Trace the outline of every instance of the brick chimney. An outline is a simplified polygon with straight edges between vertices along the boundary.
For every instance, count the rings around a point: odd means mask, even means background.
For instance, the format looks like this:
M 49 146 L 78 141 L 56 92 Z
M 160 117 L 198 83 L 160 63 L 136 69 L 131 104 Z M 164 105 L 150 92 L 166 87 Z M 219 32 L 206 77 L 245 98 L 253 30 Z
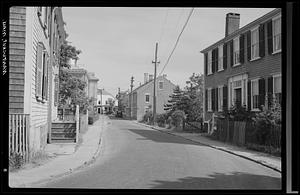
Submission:
M 154 79 L 154 75 L 152 74 L 150 74 L 149 77 L 149 81 L 152 81 Z
M 148 82 L 148 73 L 144 73 L 144 84 Z
M 226 16 L 225 33 L 225 37 L 237 30 L 239 29 L 240 19 L 240 14 L 236 13 L 227 13 Z

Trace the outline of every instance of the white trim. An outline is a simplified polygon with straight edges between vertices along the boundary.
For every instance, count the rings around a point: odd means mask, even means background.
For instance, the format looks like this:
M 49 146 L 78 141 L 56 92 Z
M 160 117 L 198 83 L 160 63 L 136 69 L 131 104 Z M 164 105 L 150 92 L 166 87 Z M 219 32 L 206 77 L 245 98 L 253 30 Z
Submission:
M 279 18 L 281 18 L 281 13 L 279 13 L 279 14 L 273 17 L 272 20 L 273 21 Z
M 207 75 L 209 75 L 213 74 L 212 69 L 212 50 L 211 50 L 207 52 Z
M 259 50 L 260 52 L 259 41 L 260 37 L 259 36 L 259 28 L 258 28 L 259 26 L 254 27 L 256 28 L 251 29 L 251 35 L 250 33 L 251 39 L 250 48 L 251 60 L 249 61 L 256 60 L 259 56 Z M 258 44 L 257 45 L 258 56 L 254 57 L 251 55 L 253 54 L 252 51 L 253 53 L 252 48 L 253 44 L 252 44 L 254 40 L 253 37 L 253 32 L 256 31 L 257 31 L 257 38 L 256 42 L 257 41 L 254 45 Z
M 261 59 L 261 57 L 257 56 L 259 57 L 256 57 L 250 60 L 250 62 L 255 61 Z
M 281 53 L 281 49 L 278 50 L 274 52 L 272 52 L 272 55 L 274 55 L 278 53 Z
M 239 34 L 238 37 L 237 35 L 234 39 L 233 37 L 233 51 L 232 49 L 233 53 L 233 67 L 236 66 L 240 65 L 240 55 L 239 58 L 238 63 L 234 63 L 235 61 L 235 54 L 234 56 L 235 52 L 235 49 L 234 44 L 235 46 L 234 42 L 237 41 L 238 42 L 237 47 L 238 47 L 237 52 L 238 50 L 238 56 L 240 52 L 240 38 L 239 40 L 240 36 Z
M 273 81 L 273 88 L 272 95 L 275 96 L 275 91 L 274 93 L 275 85 L 275 81 L 274 83 L 275 79 L 276 78 L 281 77 L 281 83 L 282 81 L 282 77 L 281 73 L 277 73 L 277 74 L 272 75 Z M 281 93 L 282 93 L 282 92 L 281 91 Z
M 223 44 L 221 44 L 217 47 L 218 49 L 218 71 L 217 72 L 223 71 L 224 69 L 224 64 L 223 60 L 224 62 L 223 49 Z M 222 59 L 222 63 L 220 63 L 220 59 Z M 220 65 L 221 67 L 219 70 Z M 222 50 L 222 52 L 219 51 Z M 219 55 L 222 54 L 221 56 Z
M 251 90 L 250 88 L 251 94 L 250 100 L 251 102 L 251 111 L 261 111 L 259 110 L 261 109 L 257 108 L 252 107 L 254 106 L 253 101 L 253 84 L 251 83 L 256 82 L 257 82 L 258 88 L 258 96 L 259 94 L 259 83 L 258 82 L 260 78 L 258 78 L 250 80 L 251 84 Z
M 145 97 L 144 95 L 145 99 L 145 103 L 146 103 L 150 103 L 150 93 L 145 93 Z M 146 96 L 149 95 L 149 101 L 147 102 L 146 100 Z
M 207 88 L 207 102 L 208 106 L 207 104 L 207 110 L 208 112 L 212 112 L 212 88 L 210 87 L 211 88 Z M 210 93 L 210 98 L 209 96 Z M 209 101 L 210 99 L 210 103 Z
M 281 48 L 278 50 L 274 51 L 275 45 L 274 32 L 275 30 L 274 25 L 274 21 L 278 19 L 282 20 L 281 19 L 281 14 L 278 15 L 272 18 L 272 46 L 273 44 L 272 49 L 273 49 L 272 54 L 275 54 L 281 52 L 282 46 L 282 41 L 281 44 Z M 281 25 L 280 26 L 280 36 L 282 33 L 282 27 L 281 29 L 282 25 L 282 21 L 280 21 Z
M 218 106 L 217 110 L 220 112 L 224 111 L 223 110 L 223 104 L 224 106 L 223 97 L 224 93 L 223 88 L 224 85 L 219 85 L 217 88 L 218 92 L 218 96 L 217 99 L 218 97 L 217 108 Z M 220 99 L 220 92 L 222 89 L 222 95 Z M 222 103 L 221 104 L 222 106 L 219 105 L 220 100 Z
M 251 32 L 259 28 L 259 25 L 256 26 L 252 28 L 251 27 Z
M 239 63 L 235 64 L 234 63 L 232 67 L 236 67 L 241 65 L 240 61 Z

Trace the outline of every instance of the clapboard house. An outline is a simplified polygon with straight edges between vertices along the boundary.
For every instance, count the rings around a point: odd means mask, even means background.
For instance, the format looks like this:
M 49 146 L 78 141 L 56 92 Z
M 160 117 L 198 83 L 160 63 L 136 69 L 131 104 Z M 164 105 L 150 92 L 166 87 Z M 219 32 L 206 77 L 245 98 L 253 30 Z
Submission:
M 45 7 L 11 7 L 9 17 L 10 23 L 9 46 L 9 113 L 10 151 L 15 152 L 24 153 L 28 158 L 44 148 L 47 143 L 52 121 L 58 115 L 56 110 L 58 98 L 58 52 L 60 44 L 64 41 L 66 34 L 64 30 L 61 8 Z
M 270 12 L 239 29 L 240 14 L 236 13 L 227 13 L 226 18 L 225 37 L 211 45 L 201 51 L 204 55 L 204 78 L 205 92 L 204 121 L 208 124 L 214 116 L 238 104 L 253 112 L 261 111 L 263 106 L 270 106 L 272 101 L 276 99 L 281 103 L 281 13 L 281 9 L 275 9 Z

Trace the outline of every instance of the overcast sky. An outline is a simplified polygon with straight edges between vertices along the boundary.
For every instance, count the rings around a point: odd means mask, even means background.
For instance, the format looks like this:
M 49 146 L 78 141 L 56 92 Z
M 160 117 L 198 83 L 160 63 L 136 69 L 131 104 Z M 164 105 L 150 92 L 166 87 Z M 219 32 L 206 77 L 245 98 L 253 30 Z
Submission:
M 157 73 L 160 73 L 192 8 L 115 8 L 93 7 L 89 8 L 71 7 L 63 7 L 63 16 L 66 23 L 66 30 L 69 35 L 67 39 L 73 45 L 82 51 L 78 64 L 83 64 L 85 69 L 93 73 L 100 79 L 98 83 L 99 88 L 104 88 L 115 96 L 119 86 L 122 91 L 130 89 L 130 77 L 135 76 L 134 88 L 144 81 L 144 73 L 154 74 L 154 65 L 150 62 L 154 61 L 155 45 L 158 41 L 158 59 L 160 62 Z M 193 72 L 198 73 L 203 73 L 203 54 L 200 53 L 201 50 L 223 38 L 225 34 L 225 18 L 227 13 L 232 12 L 240 14 L 240 28 L 256 19 L 273 10 L 275 8 L 195 8 L 195 9 L 182 35 L 175 51 L 169 63 L 164 70 L 164 74 L 167 74 L 167 78 L 174 83 L 184 87 L 186 81 Z

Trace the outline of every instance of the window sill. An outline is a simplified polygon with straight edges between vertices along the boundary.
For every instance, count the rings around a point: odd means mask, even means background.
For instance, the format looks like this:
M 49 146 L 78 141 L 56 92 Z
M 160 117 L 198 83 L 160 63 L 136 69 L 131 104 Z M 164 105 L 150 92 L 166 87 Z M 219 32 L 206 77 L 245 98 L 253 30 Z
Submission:
M 216 72 L 221 72 L 225 70 L 223 69 L 219 70 Z
M 276 51 L 275 51 L 271 54 L 274 55 L 278 53 L 281 53 L 281 49 Z
M 218 112 L 222 112 L 224 111 L 219 109 Z
M 238 64 L 234 64 L 233 67 L 236 67 L 241 65 L 241 63 L 236 63 Z
M 256 108 L 255 109 L 251 109 L 252 112 L 260 112 L 260 109 Z
M 207 112 L 213 112 L 213 110 L 207 110 Z
M 261 59 L 261 57 L 256 57 L 252 59 L 251 58 L 250 62 L 255 61 Z
M 207 76 L 214 74 L 212 73 L 208 73 Z

